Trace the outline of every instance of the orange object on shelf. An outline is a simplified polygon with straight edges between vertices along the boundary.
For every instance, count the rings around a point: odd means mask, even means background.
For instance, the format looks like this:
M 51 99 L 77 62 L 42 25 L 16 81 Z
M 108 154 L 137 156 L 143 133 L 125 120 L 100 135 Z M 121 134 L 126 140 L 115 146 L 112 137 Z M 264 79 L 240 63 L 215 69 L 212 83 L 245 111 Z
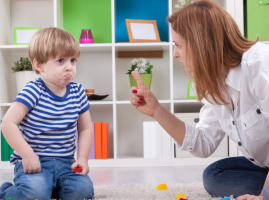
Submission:
M 108 155 L 109 141 L 109 124 L 107 123 L 102 123 L 102 132 L 101 130 L 102 136 L 101 135 L 102 145 L 102 159 L 108 159 Z
M 102 159 L 102 122 L 95 122 L 95 159 Z

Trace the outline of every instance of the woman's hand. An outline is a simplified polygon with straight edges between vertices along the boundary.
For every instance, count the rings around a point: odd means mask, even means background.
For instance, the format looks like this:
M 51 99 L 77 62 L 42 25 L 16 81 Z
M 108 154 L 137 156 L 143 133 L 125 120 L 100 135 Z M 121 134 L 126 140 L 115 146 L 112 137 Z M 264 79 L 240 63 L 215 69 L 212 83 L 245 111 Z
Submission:
M 145 85 L 140 76 L 134 71 L 133 70 L 132 75 L 135 79 L 138 85 L 138 88 L 134 87 L 132 87 L 132 93 L 130 96 L 131 99 L 130 100 L 132 104 L 136 109 L 142 113 L 154 118 L 155 115 L 158 111 L 158 107 L 159 109 L 160 105 L 157 99 L 153 94 Z
M 71 167 L 71 170 L 74 171 L 75 171 L 75 168 L 78 167 L 82 168 L 82 172 L 79 173 L 85 175 L 89 173 L 89 171 L 88 160 L 84 158 L 78 158 L 78 160 L 73 163 Z
M 243 195 L 236 198 L 236 200 L 263 200 L 263 196 L 257 196 L 246 194 L 247 195 Z

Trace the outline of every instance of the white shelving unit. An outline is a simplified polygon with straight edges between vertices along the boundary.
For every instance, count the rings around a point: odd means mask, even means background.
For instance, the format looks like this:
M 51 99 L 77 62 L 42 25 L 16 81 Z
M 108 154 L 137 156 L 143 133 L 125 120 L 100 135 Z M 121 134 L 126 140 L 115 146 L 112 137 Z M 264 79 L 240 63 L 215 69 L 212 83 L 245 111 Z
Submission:
M 81 45 L 81 55 L 78 61 L 77 68 L 77 75 L 74 81 L 82 83 L 84 88 L 94 88 L 96 94 L 109 94 L 108 98 L 102 101 L 90 101 L 91 106 L 90 111 L 93 121 L 103 121 L 109 123 L 109 159 L 105 160 L 89 160 L 89 167 L 111 167 L 144 166 L 171 166 L 194 165 L 206 165 L 222 158 L 229 156 L 237 156 L 237 151 L 236 146 L 231 144 L 223 149 L 223 152 L 220 157 L 210 157 L 206 159 L 194 158 L 174 158 L 174 148 L 171 152 L 171 159 L 143 159 L 143 121 L 154 121 L 154 120 L 136 111 L 130 103 L 129 99 L 130 93 L 129 79 L 126 73 L 130 67 L 131 59 L 122 59 L 117 57 L 119 51 L 140 51 L 163 50 L 163 59 L 148 59 L 153 65 L 153 78 L 151 90 L 166 109 L 173 113 L 177 112 L 187 105 L 196 108 L 193 110 L 185 110 L 181 112 L 199 112 L 200 104 L 195 100 L 186 100 L 188 80 L 180 66 L 178 60 L 173 58 L 173 43 L 170 35 L 169 42 L 153 43 L 115 43 L 115 4 L 116 0 L 111 0 L 111 19 L 112 43 L 102 44 L 85 44 Z M 15 77 L 11 70 L 13 63 L 23 56 L 27 57 L 27 45 L 13 45 L 12 40 L 12 28 L 16 26 L 41 27 L 58 27 L 63 28 L 63 0 L 0 0 L 0 7 L 0 114 L 1 120 L 16 97 L 16 86 Z M 214 0 L 224 7 L 234 18 L 243 33 L 243 0 Z M 169 6 L 169 15 L 177 10 L 173 7 L 177 2 L 176 0 L 161 0 L 166 2 Z M 6 169 L 14 167 L 7 162 L 0 162 L 0 169 Z M 174 145 L 172 138 L 170 142 Z

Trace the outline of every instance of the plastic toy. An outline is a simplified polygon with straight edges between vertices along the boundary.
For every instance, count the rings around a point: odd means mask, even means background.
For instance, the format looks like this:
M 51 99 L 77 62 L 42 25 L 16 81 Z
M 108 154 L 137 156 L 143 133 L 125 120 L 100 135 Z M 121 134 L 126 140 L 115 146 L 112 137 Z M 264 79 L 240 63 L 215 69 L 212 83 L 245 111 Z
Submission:
M 76 167 L 75 170 L 75 172 L 80 173 L 82 172 L 82 168 L 80 167 Z
M 189 200 L 187 199 L 181 198 L 178 200 Z
M 176 200 L 185 199 L 187 199 L 186 195 L 184 194 L 186 193 L 182 193 L 175 195 Z
M 232 200 L 228 197 L 224 198 L 218 200 Z
M 13 199 L 9 197 L 7 198 L 5 199 L 7 200 L 13 200 Z
M 157 190 L 167 190 L 168 189 L 166 184 L 159 184 L 157 188 Z

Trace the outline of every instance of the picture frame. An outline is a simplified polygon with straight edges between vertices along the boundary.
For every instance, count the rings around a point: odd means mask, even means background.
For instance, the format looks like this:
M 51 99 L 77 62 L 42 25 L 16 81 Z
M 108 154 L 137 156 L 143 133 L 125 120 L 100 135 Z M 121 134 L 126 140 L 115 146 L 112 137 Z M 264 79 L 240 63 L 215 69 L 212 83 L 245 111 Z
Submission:
M 161 42 L 160 39 L 159 33 L 156 20 L 141 20 L 125 19 L 127 29 L 129 40 L 129 42 Z
M 187 99 L 197 99 L 198 98 L 196 93 L 195 86 L 195 82 L 193 80 L 189 80 L 188 87 L 187 95 Z
M 32 36 L 39 30 L 43 28 L 39 27 L 13 27 L 13 44 L 16 45 L 28 45 Z

